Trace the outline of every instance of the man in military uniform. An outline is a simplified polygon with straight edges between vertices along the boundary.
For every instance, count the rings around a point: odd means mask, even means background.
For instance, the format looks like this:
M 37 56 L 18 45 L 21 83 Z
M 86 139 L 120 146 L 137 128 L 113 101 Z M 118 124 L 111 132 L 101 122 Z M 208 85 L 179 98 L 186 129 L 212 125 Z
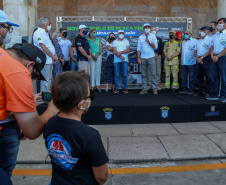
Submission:
M 173 93 L 174 92 L 178 89 L 178 78 L 179 64 L 178 55 L 180 54 L 181 50 L 181 45 L 175 40 L 175 36 L 176 32 L 173 30 L 171 30 L 169 34 L 169 41 L 165 43 L 163 51 L 165 58 L 164 64 L 165 76 L 165 87 L 164 91 L 168 91 L 170 88 L 170 77 L 172 72 L 173 78 L 173 82 L 171 88 Z

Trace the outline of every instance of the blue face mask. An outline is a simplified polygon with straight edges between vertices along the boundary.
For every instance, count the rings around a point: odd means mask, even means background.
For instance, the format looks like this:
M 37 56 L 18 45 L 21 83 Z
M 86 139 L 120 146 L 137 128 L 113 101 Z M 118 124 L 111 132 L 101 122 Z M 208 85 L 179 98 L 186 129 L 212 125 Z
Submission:
M 185 40 L 188 40 L 189 39 L 189 35 L 184 35 Z
M 86 35 L 88 34 L 88 31 L 83 30 L 83 34 Z

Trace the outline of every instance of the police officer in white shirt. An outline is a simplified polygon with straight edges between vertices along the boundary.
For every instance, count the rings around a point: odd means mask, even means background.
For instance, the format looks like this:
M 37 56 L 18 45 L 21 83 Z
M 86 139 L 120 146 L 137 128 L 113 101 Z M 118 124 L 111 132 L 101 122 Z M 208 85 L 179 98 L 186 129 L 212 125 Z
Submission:
M 196 51 L 197 40 L 191 37 L 192 35 L 191 31 L 189 30 L 185 30 L 184 35 L 185 40 L 182 43 L 182 52 L 181 56 L 182 72 L 182 91 L 179 91 L 179 93 L 187 93 L 187 91 L 189 95 L 193 95 L 194 94 L 195 86 L 195 75 L 196 63 L 196 59 L 194 53 L 195 49 Z M 188 85 L 187 75 L 189 74 L 189 89 L 187 89 Z
M 196 49 L 194 55 L 195 53 L 196 61 L 197 61 L 196 66 L 196 80 L 198 88 L 198 92 L 193 96 L 202 96 L 203 94 L 204 76 L 206 77 L 205 94 L 205 98 L 209 97 L 211 92 L 211 87 L 210 68 L 210 64 L 212 60 L 211 61 L 210 53 L 209 49 L 210 51 L 212 41 L 212 37 L 210 35 L 209 37 L 210 27 L 206 26 L 205 26 L 200 29 L 201 30 L 200 35 L 201 35 L 201 39 L 198 40 L 197 43 Z
M 40 86 L 40 91 L 50 91 L 50 88 L 52 76 L 53 66 L 53 61 L 55 64 L 58 60 L 55 49 L 53 45 L 50 37 L 48 31 L 52 30 L 51 29 L 51 23 L 49 18 L 43 17 L 44 18 L 40 18 L 38 22 L 38 28 L 33 34 L 33 39 L 34 45 L 41 49 L 46 55 L 46 63 L 44 67 L 41 71 L 46 80 L 47 81 L 41 81 Z
M 157 95 L 158 94 L 157 87 L 156 71 L 155 56 L 155 49 L 159 48 L 158 47 L 157 39 L 155 35 L 154 34 L 150 34 L 150 25 L 149 23 L 145 23 L 143 26 L 143 29 L 145 33 L 140 36 L 138 42 L 137 54 L 137 58 L 138 64 L 142 65 L 141 66 L 142 86 L 143 90 L 138 94 L 144 94 L 148 92 L 147 87 L 147 68 L 148 68 L 150 73 L 152 86 L 153 90 L 153 94 Z
M 211 62 L 210 68 L 210 72 L 212 84 L 212 92 L 213 90 L 212 96 L 206 98 L 206 99 L 211 100 L 218 100 L 225 103 L 226 101 L 226 18 L 222 18 L 218 20 L 217 30 L 218 28 L 219 33 L 217 33 L 212 42 L 211 50 L 210 51 L 213 62 Z M 221 80 L 221 84 L 220 99 L 218 96 L 218 74 L 220 74 Z
M 63 70 L 66 71 L 70 70 L 71 69 L 70 64 L 70 58 L 69 54 L 71 45 L 72 45 L 71 41 L 67 39 L 67 30 L 64 28 L 62 28 L 58 31 L 60 31 L 61 39 L 61 41 L 59 43 L 60 46 L 63 54 L 65 58 L 65 62 L 63 66 Z

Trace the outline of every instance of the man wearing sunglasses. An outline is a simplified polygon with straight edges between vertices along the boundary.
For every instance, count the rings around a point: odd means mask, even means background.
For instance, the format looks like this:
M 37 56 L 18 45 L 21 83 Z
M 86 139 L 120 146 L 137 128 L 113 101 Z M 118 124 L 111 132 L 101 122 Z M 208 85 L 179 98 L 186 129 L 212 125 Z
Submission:
M 91 102 L 95 97 L 94 91 L 89 90 L 89 81 L 87 76 L 84 71 L 69 71 L 59 74 L 54 80 L 52 86 L 52 98 L 55 105 L 60 111 L 60 113 L 50 119 L 45 126 L 43 134 L 48 152 L 51 158 L 52 166 L 52 177 L 51 184 L 72 184 L 72 182 L 76 182 L 76 184 L 89 184 L 96 185 L 105 183 L 108 177 L 108 169 L 107 165 L 108 159 L 106 152 L 103 146 L 99 132 L 95 129 L 84 124 L 81 120 L 82 115 L 86 114 L 89 109 Z
M 19 148 L 19 141 L 20 129 L 22 130 L 25 136 L 30 139 L 34 139 L 40 136 L 45 125 L 49 118 L 56 114 L 58 111 L 51 101 L 45 113 L 39 116 L 36 110 L 36 105 L 34 99 L 34 92 L 32 83 L 32 79 L 46 80 L 40 71 L 41 71 L 44 66 L 46 61 L 46 56 L 40 49 L 33 45 L 28 43 L 23 44 L 16 44 L 6 50 L 0 49 L 0 113 L 0 166 L 10 177 L 16 164 L 16 161 Z
M 11 42 L 11 38 L 12 38 L 11 34 L 13 31 L 13 27 L 11 26 L 19 27 L 19 25 L 15 24 L 10 22 L 8 17 L 4 11 L 2 10 L 0 10 L 0 46 L 4 44 L 8 44 Z

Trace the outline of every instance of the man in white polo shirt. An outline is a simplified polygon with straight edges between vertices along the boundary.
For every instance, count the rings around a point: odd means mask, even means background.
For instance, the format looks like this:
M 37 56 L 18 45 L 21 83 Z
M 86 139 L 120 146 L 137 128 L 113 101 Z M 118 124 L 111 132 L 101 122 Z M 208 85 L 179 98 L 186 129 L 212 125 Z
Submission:
M 50 87 L 51 83 L 53 66 L 53 61 L 55 64 L 58 60 L 55 49 L 53 45 L 50 37 L 48 31 L 52 30 L 51 29 L 51 23 L 49 18 L 43 18 L 45 17 L 41 18 L 40 18 L 38 22 L 38 29 L 34 32 L 33 37 L 33 39 L 34 45 L 41 49 L 46 55 L 46 63 L 44 67 L 41 71 L 46 80 L 47 81 L 41 81 L 40 86 L 40 92 L 45 91 L 50 91 Z
M 158 47 L 157 39 L 155 35 L 154 34 L 150 34 L 150 24 L 146 23 L 143 25 L 143 29 L 145 33 L 139 37 L 138 43 L 137 54 L 137 58 L 138 64 L 142 65 L 141 66 L 142 86 L 143 90 L 139 93 L 142 94 L 144 94 L 148 92 L 147 87 L 147 78 L 149 78 L 147 75 L 147 67 L 150 73 L 152 86 L 153 90 L 153 94 L 157 95 L 158 94 L 157 89 L 156 71 L 155 56 L 155 49 L 159 48 Z
M 128 54 L 130 51 L 130 45 L 128 40 L 124 38 L 124 32 L 123 30 L 119 30 L 118 33 L 118 39 L 116 39 L 113 43 L 114 62 L 115 78 L 115 91 L 114 89 L 113 93 L 118 93 L 119 91 L 119 82 L 120 70 L 122 70 L 122 89 L 124 93 L 128 93 L 127 86 L 127 76 L 128 58 Z

